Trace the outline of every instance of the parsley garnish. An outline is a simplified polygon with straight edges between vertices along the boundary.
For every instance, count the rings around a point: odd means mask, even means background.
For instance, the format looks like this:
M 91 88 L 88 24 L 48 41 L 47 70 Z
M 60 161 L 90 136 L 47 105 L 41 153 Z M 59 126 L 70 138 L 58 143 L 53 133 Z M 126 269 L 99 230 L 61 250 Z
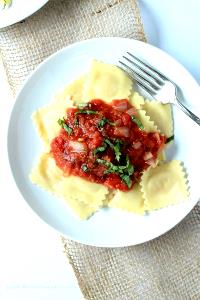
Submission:
M 172 135 L 172 136 L 166 139 L 166 144 L 172 141 L 173 139 L 174 141 L 174 135 Z
M 137 124 L 137 125 L 142 131 L 144 128 L 144 127 L 141 121 L 134 116 L 131 116 L 132 121 Z
M 97 127 L 101 128 L 102 127 L 106 124 L 108 124 L 114 126 L 115 124 L 116 123 L 112 122 L 108 119 L 104 117 L 98 122 Z
M 89 171 L 88 170 L 88 168 L 86 164 L 82 164 L 81 169 L 85 172 Z
M 129 188 L 131 188 L 132 182 L 130 176 L 133 175 L 134 171 L 134 167 L 131 163 L 128 155 L 126 155 L 126 164 L 125 166 L 115 165 L 112 163 L 103 159 L 97 159 L 96 161 L 100 164 L 102 164 L 106 166 L 107 168 L 104 173 L 105 174 L 115 173 L 119 175 L 122 180 L 128 187 Z
M 92 110 L 87 110 L 81 109 L 75 113 L 75 115 L 80 114 L 88 114 L 88 115 L 92 114 L 96 114 L 99 112 Z
M 65 122 L 64 117 L 63 119 L 59 119 L 58 122 L 58 123 L 68 134 L 69 136 L 72 132 L 72 128 L 69 127 Z

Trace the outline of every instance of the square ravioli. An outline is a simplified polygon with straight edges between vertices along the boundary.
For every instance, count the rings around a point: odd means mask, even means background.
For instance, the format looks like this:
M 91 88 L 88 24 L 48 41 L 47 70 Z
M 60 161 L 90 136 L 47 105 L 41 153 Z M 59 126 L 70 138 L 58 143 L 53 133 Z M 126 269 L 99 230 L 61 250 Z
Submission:
M 144 200 L 145 198 L 145 210 L 152 210 L 162 208 L 174 204 L 178 203 L 187 199 L 189 194 L 187 182 L 186 175 L 180 161 L 176 160 L 171 160 L 173 161 L 166 162 L 154 168 L 150 168 L 146 171 L 144 173 L 141 179 L 141 184 Z
M 114 99 L 127 99 L 131 93 L 132 87 L 132 82 L 125 72 L 119 68 L 113 65 L 108 64 L 98 61 L 94 60 L 92 62 L 90 70 L 86 78 L 85 83 L 83 95 L 83 99 L 87 101 L 94 99 L 101 99 L 108 102 Z
M 144 202 L 143 195 L 141 191 L 141 188 L 139 184 L 135 184 L 132 190 L 131 190 L 127 192 L 117 191 L 113 198 L 112 198 L 108 204 L 109 208 L 110 207 L 121 209 L 126 211 L 131 212 L 138 214 L 143 215 L 145 211 L 144 206 Z
M 107 194 L 108 194 L 108 189 L 102 185 L 98 184 L 92 183 L 81 178 L 73 176 L 64 176 L 63 171 L 57 167 L 54 160 L 49 153 L 43 153 L 40 157 L 37 163 L 34 167 L 31 172 L 30 177 L 31 182 L 51 193 L 65 200 L 66 202 L 77 215 L 82 219 L 88 218 L 91 214 L 95 212 L 102 206 Z
M 93 59 L 89 72 L 74 80 L 55 96 L 55 100 L 34 112 L 32 118 L 38 133 L 45 147 L 44 151 L 30 174 L 30 179 L 33 183 L 58 197 L 63 199 L 77 216 L 81 219 L 86 219 L 101 208 L 107 206 L 142 215 L 147 211 L 161 208 L 185 200 L 188 196 L 188 186 L 185 173 L 181 162 L 174 160 L 167 163 L 164 150 L 169 140 L 173 139 L 173 123 L 171 106 L 162 104 L 157 101 L 145 100 L 139 93 L 134 91 L 132 81 L 126 73 L 116 66 L 98 61 Z M 79 151 L 83 151 L 81 160 L 88 145 L 87 153 L 88 157 L 81 166 L 82 171 L 87 173 L 81 177 L 79 173 L 74 173 L 75 165 L 70 171 L 59 164 L 56 158 L 63 157 L 62 163 L 69 158 L 69 162 L 75 160 L 77 165 L 80 160 Z M 139 177 L 138 161 L 145 161 L 148 169 L 143 168 Z M 61 139 L 63 140 L 64 153 L 54 151 L 53 145 L 59 148 Z M 95 182 L 94 178 L 97 174 L 102 178 L 106 177 L 105 186 L 102 180 Z M 91 173 L 91 157 L 95 162 L 95 173 Z M 109 109 L 102 110 L 94 109 L 105 105 L 110 105 Z M 88 170 L 90 171 L 90 180 L 86 179 Z M 130 130 L 134 138 L 128 136 Z M 129 150 L 124 148 L 131 143 Z M 93 134 L 92 139 L 86 133 Z M 87 138 L 90 138 L 90 142 L 87 146 Z M 149 135 L 149 141 L 144 139 Z M 96 142 L 94 150 L 92 144 Z M 155 154 L 155 147 L 159 148 Z M 124 160 L 119 158 L 124 155 Z M 113 187 L 112 182 L 117 184 Z M 101 139 L 101 144 L 97 138 Z
M 172 136 L 173 134 L 173 126 L 172 111 L 171 104 L 162 104 L 161 102 L 152 100 L 151 101 L 147 100 L 144 103 L 144 105 L 142 107 L 146 112 L 147 115 L 151 117 L 149 118 L 154 121 L 155 125 L 157 126 L 161 133 L 162 133 L 168 138 Z

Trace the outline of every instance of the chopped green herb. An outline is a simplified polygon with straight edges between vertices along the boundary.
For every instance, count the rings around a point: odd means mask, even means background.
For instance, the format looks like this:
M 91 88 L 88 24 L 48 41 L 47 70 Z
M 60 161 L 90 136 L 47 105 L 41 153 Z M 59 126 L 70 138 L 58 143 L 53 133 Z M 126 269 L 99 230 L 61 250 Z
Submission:
M 172 135 L 172 136 L 166 139 L 166 144 L 172 141 L 173 139 L 174 141 L 174 135 Z
M 105 171 L 105 174 L 112 173 L 118 173 L 118 166 L 116 166 L 110 162 L 103 159 L 97 159 L 96 161 L 100 164 L 102 164 L 106 166 L 107 167 L 109 168 Z
M 120 152 L 122 143 L 121 141 L 117 141 L 116 144 L 113 144 L 109 139 L 105 139 L 105 142 L 113 149 L 115 153 L 115 157 L 117 161 L 119 161 L 122 153 L 121 154 L 121 150 Z
M 108 124 L 114 126 L 115 124 L 116 123 L 112 122 L 106 118 L 104 117 L 98 122 L 97 126 L 100 128 L 104 126 L 106 124 Z
M 88 115 L 92 114 L 96 114 L 99 112 L 92 110 L 87 110 L 81 109 L 75 113 L 75 115 L 80 114 L 88 114 Z
M 69 127 L 65 122 L 64 117 L 63 119 L 59 119 L 58 122 L 58 123 L 68 134 L 69 136 L 72 132 L 72 128 Z
M 106 150 L 107 146 L 104 142 L 103 145 L 97 148 L 93 151 L 94 156 L 95 155 L 100 152 L 102 152 Z
M 133 175 L 134 171 L 134 167 L 130 162 L 129 156 L 127 154 L 126 157 L 126 166 L 117 166 L 112 163 L 102 159 L 97 159 L 97 162 L 106 166 L 107 167 L 107 171 L 106 169 L 104 173 L 105 174 L 115 173 L 118 174 L 125 184 L 130 188 L 132 184 L 132 180 L 131 180 L 130 176 Z
M 86 164 L 82 164 L 81 169 L 85 172 L 89 171 L 88 170 L 88 168 Z
M 109 139 L 105 139 L 103 145 L 99 147 L 94 150 L 93 153 L 95 155 L 100 152 L 102 152 L 106 150 L 107 146 L 107 145 L 111 147 L 114 151 L 115 153 L 115 157 L 117 161 L 119 161 L 122 153 L 121 152 L 120 150 L 122 143 L 121 141 L 117 141 L 116 144 L 113 144 Z
M 137 125 L 142 131 L 144 128 L 144 127 L 142 123 L 139 119 L 134 116 L 131 116 L 132 121 L 137 124 Z
M 126 175 L 122 174 L 124 175 L 120 175 L 120 176 L 122 180 L 128 187 L 129 188 L 131 188 L 132 182 L 131 178 L 129 177 L 131 176 L 124 174 Z
M 81 109 L 87 106 L 89 104 L 87 103 L 80 103 L 76 106 L 79 106 L 77 107 Z
M 109 139 L 105 139 L 105 141 L 113 150 L 114 146 L 113 144 Z
M 128 155 L 126 155 L 126 172 L 127 172 L 129 176 L 133 174 L 134 172 L 134 168 L 132 164 L 131 165 L 130 160 Z

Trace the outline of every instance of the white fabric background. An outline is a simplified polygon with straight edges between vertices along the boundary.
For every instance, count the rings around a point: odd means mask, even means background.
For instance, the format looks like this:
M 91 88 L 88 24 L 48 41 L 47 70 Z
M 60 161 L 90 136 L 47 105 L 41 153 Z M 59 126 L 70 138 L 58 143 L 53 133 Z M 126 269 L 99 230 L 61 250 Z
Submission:
M 59 237 L 56 233 L 34 215 L 21 197 L 15 186 L 8 170 L 5 147 L 0 147 L 1 166 L 0 173 L 0 281 L 0 299 L 5 300 L 23 300 L 27 299 L 48 300 L 58 299 L 83 300 L 73 273 L 63 253 Z M 200 5 L 200 0 L 139 0 L 141 10 L 145 28 L 149 42 L 165 50 L 179 60 L 193 75 L 200 84 L 200 62 L 199 58 L 200 48 L 200 44 L 198 39 L 200 35 L 200 21 L 199 17 Z M 5 144 L 6 132 L 6 128 L 12 103 L 8 87 L 5 80 L 1 64 L 0 66 L 0 129 L 1 145 Z

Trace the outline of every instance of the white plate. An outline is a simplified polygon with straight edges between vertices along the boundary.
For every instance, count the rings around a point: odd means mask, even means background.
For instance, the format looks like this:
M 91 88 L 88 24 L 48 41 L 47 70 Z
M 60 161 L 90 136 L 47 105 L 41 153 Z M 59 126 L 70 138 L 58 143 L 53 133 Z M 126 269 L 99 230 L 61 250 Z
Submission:
M 41 143 L 30 118 L 32 112 L 51 101 L 55 93 L 88 68 L 90 61 L 94 58 L 110 63 L 117 64 L 119 58 L 128 50 L 145 59 L 155 66 L 177 83 L 182 89 L 188 107 L 195 107 L 200 98 L 199 86 L 188 72 L 177 62 L 167 54 L 152 46 L 138 41 L 120 38 L 100 38 L 85 41 L 71 45 L 51 56 L 39 66 L 27 80 L 17 97 L 11 116 L 8 134 L 8 151 L 11 169 L 18 187 L 25 200 L 40 217 L 50 225 L 68 238 L 90 245 L 113 247 L 139 244 L 159 236 L 173 227 L 186 216 L 198 201 L 199 193 L 199 175 L 200 157 L 199 152 L 200 148 L 199 139 L 200 128 L 180 111 L 174 107 L 175 133 L 175 143 L 169 156 L 183 161 L 188 171 L 191 190 L 191 195 L 189 201 L 153 212 L 146 216 L 139 216 L 114 209 L 102 209 L 86 221 L 79 221 L 71 212 L 65 203 L 32 184 L 28 179 L 28 175 L 37 157 L 42 149 Z
M 5 27 L 21 21 L 33 14 L 48 2 L 48 0 L 34 0 L 30 1 L 24 0 L 13 0 L 12 5 L 8 8 L 0 10 L 0 28 L 4 28 Z

